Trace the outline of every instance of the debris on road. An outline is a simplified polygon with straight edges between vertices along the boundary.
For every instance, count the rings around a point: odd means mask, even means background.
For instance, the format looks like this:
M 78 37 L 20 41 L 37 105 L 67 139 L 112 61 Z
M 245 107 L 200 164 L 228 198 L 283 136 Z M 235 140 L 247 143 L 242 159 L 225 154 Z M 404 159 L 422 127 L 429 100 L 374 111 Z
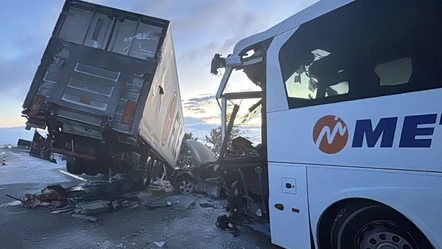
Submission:
M 218 217 L 216 223 L 217 228 L 223 231 L 236 233 L 238 230 L 234 220 L 233 216 L 222 215 Z
M 124 240 L 130 239 L 137 236 L 142 235 L 139 233 L 132 233 L 131 235 L 121 238 Z
M 20 200 L 15 200 L 9 203 L 5 203 L 0 205 L 0 208 L 9 207 L 15 206 L 22 205 L 22 201 Z
M 93 216 L 86 215 L 80 214 L 72 214 L 72 217 L 80 219 L 87 220 L 95 222 L 98 221 L 98 218 Z
M 95 201 L 83 203 L 78 203 L 75 208 L 75 212 L 77 213 L 84 214 L 93 214 L 105 212 L 109 211 L 109 206 L 110 202 L 107 202 L 99 200 L 100 201 Z
M 199 204 L 201 207 L 208 208 L 216 208 L 216 205 L 213 203 L 206 202 L 202 202 Z
M 172 203 L 169 201 L 163 202 L 165 201 L 160 202 L 156 201 L 152 201 L 154 202 L 149 203 L 147 206 L 148 209 L 152 209 L 163 208 L 167 207 L 172 206 Z
M 70 209 L 59 209 L 61 210 L 56 210 L 50 212 L 53 214 L 57 214 L 67 212 L 72 210 Z
M 165 242 L 154 242 L 155 245 L 159 247 L 163 247 L 165 244 Z
M 68 212 L 72 212 L 73 214 L 86 215 L 97 214 L 105 212 L 112 212 L 122 209 L 133 210 L 144 204 L 149 209 L 173 206 L 179 203 L 179 201 L 164 200 L 157 202 L 169 193 L 173 193 L 173 188 L 167 180 L 158 180 L 154 182 L 145 190 L 141 190 L 133 180 L 118 178 L 109 183 L 108 181 L 102 181 L 82 183 L 68 188 L 64 188 L 59 185 L 50 185 L 44 188 L 40 193 L 30 194 L 25 194 L 25 198 L 21 199 L 13 196 L 7 195 L 26 208 L 34 209 L 38 207 L 49 210 L 53 214 L 58 214 Z M 75 216 L 78 218 L 84 216 Z

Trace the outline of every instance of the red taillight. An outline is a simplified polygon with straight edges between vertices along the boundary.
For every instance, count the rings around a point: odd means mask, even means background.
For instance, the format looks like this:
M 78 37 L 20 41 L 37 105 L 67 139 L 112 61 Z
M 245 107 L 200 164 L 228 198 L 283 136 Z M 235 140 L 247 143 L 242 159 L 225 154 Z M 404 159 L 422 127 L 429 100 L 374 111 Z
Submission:
M 43 106 L 44 102 L 45 102 L 46 96 L 42 95 L 37 95 L 34 100 L 33 104 L 30 109 L 29 116 L 32 117 L 36 116 L 40 111 Z
M 80 97 L 80 103 L 86 104 L 89 105 L 91 104 L 91 99 L 83 97 Z
M 132 122 L 133 116 L 135 112 L 135 110 L 136 102 L 134 101 L 129 100 L 126 105 L 121 121 L 122 124 L 124 124 L 128 125 Z

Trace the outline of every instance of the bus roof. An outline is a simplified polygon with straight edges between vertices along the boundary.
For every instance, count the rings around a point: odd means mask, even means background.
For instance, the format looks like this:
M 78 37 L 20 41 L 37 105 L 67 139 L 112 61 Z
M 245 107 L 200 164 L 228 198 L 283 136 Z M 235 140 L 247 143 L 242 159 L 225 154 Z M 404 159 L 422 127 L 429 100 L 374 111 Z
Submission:
M 233 55 L 238 55 L 248 49 L 252 46 L 280 34 L 297 27 L 309 21 L 327 13 L 338 8 L 355 1 L 356 0 L 319 0 L 319 1 L 310 6 L 305 9 L 298 12 L 288 18 L 265 31 L 248 37 L 241 40 L 236 44 L 234 48 Z

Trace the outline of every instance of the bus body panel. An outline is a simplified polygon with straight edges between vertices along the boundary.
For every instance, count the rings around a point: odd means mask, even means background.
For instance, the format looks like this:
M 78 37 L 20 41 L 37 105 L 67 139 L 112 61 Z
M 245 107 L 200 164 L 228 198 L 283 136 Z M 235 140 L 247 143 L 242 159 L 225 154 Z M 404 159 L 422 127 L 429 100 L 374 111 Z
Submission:
M 441 172 L 442 158 L 439 153 L 442 149 L 442 123 L 440 101 L 442 89 L 424 91 L 330 104 L 325 109 L 322 105 L 277 112 L 268 113 L 269 134 L 268 139 L 269 161 L 302 163 L 307 164 L 334 165 L 349 167 L 363 167 L 370 168 Z M 279 96 L 272 96 L 271 98 L 284 98 L 283 93 Z M 331 141 L 330 146 L 324 146 L 325 141 Z M 344 133 L 340 135 L 340 128 Z M 303 141 L 296 143 L 291 141 Z
M 269 188 L 270 192 L 269 201 L 269 206 L 270 216 L 272 220 L 276 220 L 279 222 L 271 222 L 270 225 L 272 243 L 287 248 L 311 248 L 310 240 L 308 202 L 306 175 L 306 167 L 293 167 L 283 164 L 275 164 L 271 163 L 268 168 L 269 176 Z M 298 239 L 291 239 L 296 235 Z
M 436 248 L 442 248 L 442 240 L 441 236 L 442 228 L 442 224 L 438 218 L 442 204 L 442 174 L 436 173 L 427 173 L 404 171 L 354 168 L 313 166 L 307 167 L 310 216 L 313 230 L 316 236 L 318 229 L 318 224 L 322 215 L 327 208 L 338 201 L 353 198 L 361 198 L 376 201 L 384 204 L 392 208 L 402 214 L 407 218 L 423 232 L 432 245 Z M 299 166 L 291 165 L 295 168 Z

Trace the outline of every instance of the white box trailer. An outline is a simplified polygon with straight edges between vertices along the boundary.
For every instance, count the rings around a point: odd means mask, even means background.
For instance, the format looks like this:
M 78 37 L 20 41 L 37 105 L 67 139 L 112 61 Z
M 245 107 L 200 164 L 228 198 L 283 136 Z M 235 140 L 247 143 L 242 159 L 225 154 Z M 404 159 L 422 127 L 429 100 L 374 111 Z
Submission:
M 131 169 L 140 169 L 146 181 L 154 166 L 175 165 L 184 132 L 184 124 L 177 70 L 172 37 L 169 21 L 81 1 L 66 0 L 23 105 L 23 115 L 28 119 L 26 129 L 34 128 L 47 129 L 49 134 L 45 147 L 54 153 L 60 153 L 66 156 L 68 169 L 72 173 L 85 173 L 93 175 L 100 172 L 108 172 L 110 164 L 113 172 L 125 172 Z

